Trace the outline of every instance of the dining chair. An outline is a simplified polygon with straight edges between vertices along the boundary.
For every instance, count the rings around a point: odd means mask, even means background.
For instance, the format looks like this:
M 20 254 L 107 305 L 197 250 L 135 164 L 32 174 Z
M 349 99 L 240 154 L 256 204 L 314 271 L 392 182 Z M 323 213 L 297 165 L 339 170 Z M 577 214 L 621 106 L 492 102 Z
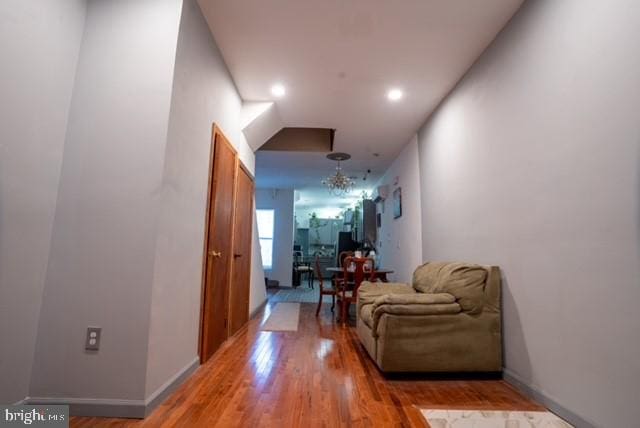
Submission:
M 348 257 L 354 257 L 354 251 L 343 251 L 339 253 L 337 260 L 338 267 L 343 268 L 344 260 Z M 344 280 L 343 272 L 333 274 L 332 280 L 334 283 L 335 287 L 339 289 Z
M 341 323 L 346 323 L 351 303 L 356 302 L 358 289 L 363 281 L 376 282 L 376 277 L 373 258 L 356 258 L 348 255 L 343 262 L 343 280 L 338 286 L 338 298 L 341 311 Z
M 307 274 L 307 277 L 309 288 L 313 289 L 313 269 L 310 265 L 310 263 L 304 261 L 304 257 L 302 251 L 293 251 L 293 265 L 294 285 L 296 282 L 299 286 L 302 281 L 302 275 Z
M 339 253 L 338 260 L 338 266 L 343 268 L 344 260 L 347 257 L 352 257 L 354 256 L 354 252 L 352 251 L 343 251 Z
M 331 311 L 334 311 L 336 296 L 338 293 L 336 286 L 336 284 L 333 280 L 329 282 L 329 287 L 326 289 L 325 285 L 320 264 L 320 257 L 316 255 L 315 264 L 315 275 L 319 282 L 319 300 L 316 312 L 316 317 L 318 316 L 323 302 L 323 296 L 328 295 L 332 295 L 332 302 Z

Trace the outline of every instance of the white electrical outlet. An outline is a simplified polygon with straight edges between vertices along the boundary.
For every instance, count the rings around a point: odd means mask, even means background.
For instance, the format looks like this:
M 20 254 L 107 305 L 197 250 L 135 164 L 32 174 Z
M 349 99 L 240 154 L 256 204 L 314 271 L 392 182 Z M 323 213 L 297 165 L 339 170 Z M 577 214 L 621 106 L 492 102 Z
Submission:
M 101 327 L 91 327 L 91 326 L 87 328 L 87 333 L 85 343 L 85 349 L 95 351 L 99 350 L 101 333 Z

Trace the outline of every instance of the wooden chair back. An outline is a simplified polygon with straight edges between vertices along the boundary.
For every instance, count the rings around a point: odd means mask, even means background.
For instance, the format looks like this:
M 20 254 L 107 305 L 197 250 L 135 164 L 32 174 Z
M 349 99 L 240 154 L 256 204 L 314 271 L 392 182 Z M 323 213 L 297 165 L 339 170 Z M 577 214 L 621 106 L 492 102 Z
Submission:
M 352 257 L 354 256 L 354 252 L 352 251 L 343 251 L 339 254 L 338 259 L 338 265 L 339 267 L 343 267 L 344 265 L 344 261 L 346 257 Z
M 351 300 L 355 300 L 357 296 L 357 291 L 360 285 L 364 281 L 375 281 L 375 277 L 374 260 L 371 258 L 357 258 L 349 256 L 344 259 L 343 272 L 344 278 L 348 279 L 347 283 L 353 283 L 353 288 Z

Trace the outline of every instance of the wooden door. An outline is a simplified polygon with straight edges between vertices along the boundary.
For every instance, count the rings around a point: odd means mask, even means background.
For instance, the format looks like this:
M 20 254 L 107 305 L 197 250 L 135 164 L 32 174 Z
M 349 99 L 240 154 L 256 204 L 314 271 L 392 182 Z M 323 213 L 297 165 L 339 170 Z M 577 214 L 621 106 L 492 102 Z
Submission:
M 249 304 L 252 240 L 253 214 L 254 186 L 254 180 L 242 165 L 238 169 L 236 184 L 236 196 L 233 235 L 233 254 L 230 287 L 229 314 L 229 335 L 235 334 L 249 319 Z
M 205 231 L 205 252 L 202 305 L 200 356 L 201 362 L 205 363 L 228 337 L 228 324 L 229 281 L 231 272 L 233 216 L 234 212 L 234 196 L 238 164 L 236 152 L 218 128 L 214 127 L 213 137 L 214 143 L 212 169 L 209 190 L 207 221 L 207 227 Z

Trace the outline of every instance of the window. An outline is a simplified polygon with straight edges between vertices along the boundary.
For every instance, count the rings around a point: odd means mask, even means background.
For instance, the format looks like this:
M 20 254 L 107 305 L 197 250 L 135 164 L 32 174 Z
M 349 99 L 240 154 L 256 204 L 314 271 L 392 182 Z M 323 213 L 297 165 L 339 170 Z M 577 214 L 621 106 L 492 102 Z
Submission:
M 272 269 L 273 244 L 274 224 L 274 209 L 257 209 L 256 212 L 258 231 L 263 267 L 265 269 Z

